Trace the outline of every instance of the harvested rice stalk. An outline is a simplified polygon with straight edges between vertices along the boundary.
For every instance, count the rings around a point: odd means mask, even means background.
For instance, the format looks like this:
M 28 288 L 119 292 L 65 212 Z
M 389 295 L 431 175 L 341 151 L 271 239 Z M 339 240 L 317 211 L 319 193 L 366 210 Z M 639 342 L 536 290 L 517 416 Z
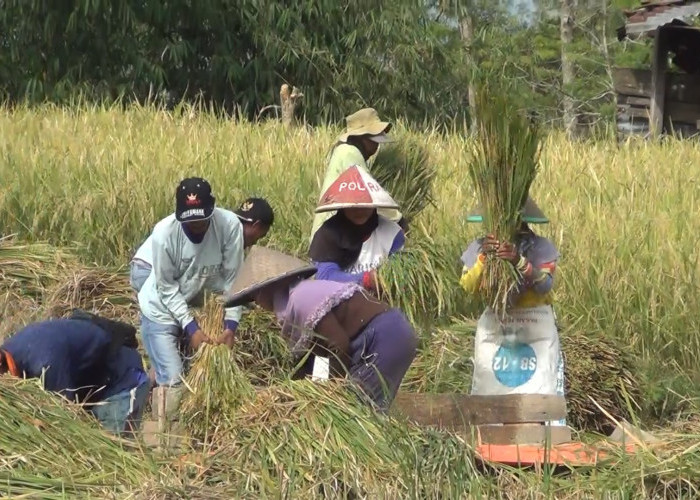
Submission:
M 408 136 L 395 143 L 384 145 L 377 153 L 371 167 L 371 172 L 379 184 L 385 188 L 399 204 L 402 214 L 408 221 L 412 221 L 426 206 L 433 203 L 433 181 L 437 174 L 437 170 L 431 162 L 428 151 L 420 138 Z
M 274 313 L 256 308 L 245 313 L 236 333 L 236 343 L 233 352 L 234 360 L 247 375 L 254 385 L 269 385 L 276 381 L 287 378 L 294 365 L 290 351 L 285 340 L 281 335 L 278 321 Z
M 631 415 L 639 409 L 630 406 L 641 400 L 641 382 L 635 374 L 636 366 L 626 346 L 615 338 L 576 329 L 565 329 L 562 333 L 562 348 L 565 360 L 565 387 L 569 419 L 569 425 L 581 430 L 600 432 L 607 435 L 613 430 L 615 425 L 596 405 L 592 399 L 614 418 L 631 420 Z M 629 397 L 629 403 L 625 396 Z
M 517 109 L 507 86 L 485 82 L 478 90 L 476 108 L 476 135 L 468 171 L 476 192 L 477 199 L 483 211 L 484 227 L 488 234 L 492 234 L 500 241 L 513 241 L 520 222 L 520 211 L 528 195 L 530 187 L 537 173 L 540 150 L 538 129 Z M 489 306 L 498 314 L 504 314 L 510 292 L 522 278 L 514 266 L 490 253 L 487 257 L 481 285 L 483 296 Z
M 190 370 L 186 378 L 185 383 L 189 390 L 182 402 L 181 411 L 182 421 L 194 437 L 205 438 L 209 431 L 221 428 L 229 428 L 239 406 L 253 396 L 254 390 L 247 376 L 239 367 L 230 348 L 224 345 L 204 344 L 194 356 Z M 213 340 L 218 338 L 222 331 L 221 320 L 223 312 L 222 304 L 209 295 L 206 301 L 199 323 L 203 332 Z
M 21 294 L 40 299 L 46 287 L 59 282 L 65 275 L 66 270 L 77 265 L 75 258 L 68 252 L 43 242 L 31 243 L 19 243 L 11 236 L 0 238 L 0 285 L 3 290 L 14 290 Z
M 465 297 L 453 283 L 455 271 L 450 265 L 456 252 L 443 243 L 432 239 L 422 223 L 415 225 L 404 249 L 387 259 L 378 270 L 380 298 L 401 309 L 413 324 L 429 324 L 444 315 L 454 314 Z
M 207 475 L 235 488 L 255 492 L 262 497 L 322 498 L 438 498 L 441 492 L 457 492 L 474 474 L 473 457 L 463 439 L 451 434 L 418 428 L 407 420 L 386 417 L 373 411 L 356 397 L 346 381 L 338 380 L 316 383 L 308 380 L 288 381 L 259 391 L 255 399 L 243 405 L 237 415 L 231 433 L 219 436 L 217 452 L 211 458 Z M 225 466 L 235 462 L 236 467 Z
M 0 418 L 3 423 L 0 429 L 0 473 L 25 474 L 34 474 L 53 479 L 64 479 L 68 488 L 75 487 L 117 488 L 124 491 L 146 483 L 158 473 L 158 466 L 149 456 L 134 448 L 130 450 L 128 443 L 108 434 L 99 427 L 99 423 L 76 405 L 70 403 L 60 396 L 45 391 L 37 380 L 25 380 L 0 375 Z M 95 497 L 104 497 L 98 493 Z
M 309 380 L 287 381 L 259 391 L 254 399 L 243 405 L 234 417 L 230 433 L 218 435 L 219 441 L 223 446 L 213 459 L 214 463 L 236 463 L 235 470 L 217 470 L 215 475 L 228 474 L 234 475 L 223 480 L 236 483 L 245 480 L 249 488 L 264 496 L 275 491 L 276 485 L 284 485 L 285 490 L 300 498 L 315 498 L 323 490 L 331 497 L 336 497 L 342 491 L 353 490 L 362 497 L 367 493 L 370 498 L 384 497 L 380 494 L 386 483 L 410 480 L 401 474 L 402 454 L 397 452 L 398 435 L 405 431 L 388 425 L 386 419 L 375 413 L 349 390 L 343 381 L 328 381 L 320 384 Z
M 64 317 L 70 314 L 74 308 L 79 308 L 109 317 L 135 323 L 137 322 L 136 314 L 137 308 L 133 307 L 134 301 L 133 292 L 130 287 L 127 276 L 102 270 L 97 268 L 81 268 L 68 274 L 47 292 L 46 303 L 52 317 Z

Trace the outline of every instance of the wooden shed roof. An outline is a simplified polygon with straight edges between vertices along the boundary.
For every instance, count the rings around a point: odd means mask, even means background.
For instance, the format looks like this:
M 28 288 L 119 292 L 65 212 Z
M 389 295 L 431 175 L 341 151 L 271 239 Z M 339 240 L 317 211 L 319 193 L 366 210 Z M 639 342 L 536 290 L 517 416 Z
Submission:
M 618 30 L 618 37 L 621 39 L 627 36 L 641 36 L 655 31 L 659 27 L 669 23 L 680 24 L 684 24 L 690 19 L 700 15 L 700 0 L 658 0 L 654 1 L 646 0 L 641 0 L 640 6 L 636 8 L 623 11 L 626 18 L 625 26 Z

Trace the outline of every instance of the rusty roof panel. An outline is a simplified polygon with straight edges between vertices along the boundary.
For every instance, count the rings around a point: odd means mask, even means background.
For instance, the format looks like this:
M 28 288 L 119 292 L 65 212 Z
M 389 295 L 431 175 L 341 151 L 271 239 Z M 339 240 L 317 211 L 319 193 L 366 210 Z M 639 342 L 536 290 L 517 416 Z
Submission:
M 624 31 L 628 34 L 643 34 L 650 31 L 654 31 L 659 27 L 677 20 L 682 21 L 700 15 L 700 0 L 666 0 L 648 1 L 642 1 L 638 8 L 624 11 L 627 20 Z

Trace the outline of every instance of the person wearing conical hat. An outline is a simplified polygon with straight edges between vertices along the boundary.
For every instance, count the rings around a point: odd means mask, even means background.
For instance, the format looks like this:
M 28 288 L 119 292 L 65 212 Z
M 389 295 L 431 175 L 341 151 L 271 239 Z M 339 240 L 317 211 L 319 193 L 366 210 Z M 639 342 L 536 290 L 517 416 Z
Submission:
M 397 208 L 398 204 L 393 199 L 363 167 L 355 165 L 343 171 L 336 181 L 330 185 L 321 198 L 316 213 L 336 211 L 316 232 L 311 243 L 309 254 L 318 269 L 317 279 L 357 283 L 369 290 L 376 290 L 377 286 L 376 270 L 386 258 L 403 248 L 405 237 L 403 229 L 395 222 L 380 214 L 379 210 L 385 208 Z
M 461 257 L 463 269 L 460 281 L 461 287 L 470 294 L 478 294 L 487 254 L 511 262 L 522 276 L 522 280 L 509 296 L 505 320 L 498 320 L 488 307 L 479 320 L 475 338 L 474 371 L 472 385 L 472 395 L 494 395 L 518 393 L 535 393 L 564 395 L 564 366 L 552 304 L 552 290 L 559 253 L 553 243 L 547 238 L 538 235 L 531 229 L 530 224 L 545 224 L 550 222 L 532 198 L 528 196 L 522 210 L 520 228 L 514 242 L 498 241 L 491 234 L 472 242 Z M 468 222 L 483 222 L 481 209 L 477 208 L 467 218 Z M 552 424 L 565 425 L 565 421 L 559 421 Z
M 346 129 L 338 138 L 330 154 L 321 189 L 321 197 L 343 172 L 352 165 L 358 165 L 369 170 L 368 161 L 377 151 L 381 144 L 394 142 L 393 138 L 388 134 L 392 127 L 391 123 L 380 119 L 376 110 L 372 108 L 363 108 L 346 117 Z M 405 228 L 405 221 L 399 211 L 394 208 L 383 208 L 378 211 L 386 218 L 400 224 Z M 332 214 L 328 212 L 321 212 L 315 214 L 310 239 L 312 240 L 315 233 Z
M 381 412 L 388 409 L 408 368 L 416 355 L 417 337 L 414 329 L 401 311 L 369 295 L 357 283 L 344 283 L 311 278 L 316 272 L 315 266 L 296 258 L 265 247 L 253 246 L 245 260 L 225 302 L 228 308 L 252 302 L 265 309 L 274 312 L 282 328 L 281 332 L 298 363 L 308 355 L 302 368 L 295 375 L 295 379 L 312 373 L 313 355 L 330 358 L 330 377 L 349 377 Z

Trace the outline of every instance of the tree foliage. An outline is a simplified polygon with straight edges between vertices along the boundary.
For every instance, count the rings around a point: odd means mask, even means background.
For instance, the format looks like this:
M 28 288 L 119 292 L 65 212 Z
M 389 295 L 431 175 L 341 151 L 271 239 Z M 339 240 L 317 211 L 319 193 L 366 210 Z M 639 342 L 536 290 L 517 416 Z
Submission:
M 432 19 L 420 1 L 357 0 L 349 3 L 330 0 L 293 2 L 261 0 L 172 0 L 168 1 L 120 0 L 84 0 L 73 2 L 55 2 L 48 0 L 5 0 L 0 12 L 3 52 L 0 56 L 0 88 L 7 98 L 65 100 L 78 90 L 91 97 L 113 99 L 120 96 L 141 100 L 164 93 L 172 100 L 199 98 L 229 111 L 238 109 L 251 116 L 277 100 L 280 86 L 284 81 L 303 88 L 309 97 L 305 110 L 309 120 L 341 117 L 362 105 L 372 105 L 389 115 L 403 115 L 417 120 L 433 115 L 436 109 L 449 117 L 460 113 L 461 90 L 452 68 L 457 67 L 451 29 Z
M 295 2 L 266 0 L 85 0 L 62 2 L 49 0 L 0 0 L 0 98 L 10 101 L 66 101 L 78 94 L 92 100 L 160 100 L 171 106 L 183 100 L 200 100 L 213 108 L 254 117 L 278 102 L 281 83 L 296 85 L 306 94 L 301 111 L 309 123 L 339 119 L 362 106 L 374 106 L 385 116 L 416 122 L 460 120 L 468 115 L 467 86 L 474 78 L 496 72 L 520 83 L 521 102 L 556 125 L 560 122 L 562 95 L 574 95 L 579 112 L 610 118 L 614 109 L 609 68 L 617 63 L 633 67 L 648 64 L 649 50 L 643 43 L 617 42 L 614 31 L 624 21 L 619 9 L 630 7 L 631 0 L 591 0 L 577 4 L 573 49 L 577 77 L 570 89 L 561 86 L 561 51 L 556 0 L 532 0 L 527 16 L 522 15 L 522 0 L 358 0 L 351 2 L 320 0 Z M 460 32 L 460 20 L 469 15 L 474 39 L 466 44 Z

